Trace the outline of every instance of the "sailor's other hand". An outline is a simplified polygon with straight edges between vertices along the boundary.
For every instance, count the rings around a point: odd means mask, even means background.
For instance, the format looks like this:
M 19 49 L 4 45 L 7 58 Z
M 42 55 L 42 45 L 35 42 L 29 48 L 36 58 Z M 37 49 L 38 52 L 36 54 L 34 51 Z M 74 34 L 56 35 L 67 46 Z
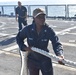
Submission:
M 64 56 L 62 55 L 57 57 L 59 57 L 58 63 L 62 65 L 64 65 L 66 64 L 61 61 L 64 60 Z
M 27 17 L 26 16 L 25 21 L 27 21 Z
M 31 50 L 32 52 L 31 47 L 27 47 L 26 46 L 25 51 L 27 51 L 31 52 Z

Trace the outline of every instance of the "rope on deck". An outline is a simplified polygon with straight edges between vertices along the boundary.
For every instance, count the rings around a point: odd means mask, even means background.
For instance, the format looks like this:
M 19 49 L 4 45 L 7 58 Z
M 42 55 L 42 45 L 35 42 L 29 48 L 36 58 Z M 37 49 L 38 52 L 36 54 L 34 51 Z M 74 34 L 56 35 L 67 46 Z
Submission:
M 21 70 L 19 75 L 28 75 L 28 71 L 27 64 L 27 58 L 28 52 L 26 52 L 20 51 L 21 59 Z

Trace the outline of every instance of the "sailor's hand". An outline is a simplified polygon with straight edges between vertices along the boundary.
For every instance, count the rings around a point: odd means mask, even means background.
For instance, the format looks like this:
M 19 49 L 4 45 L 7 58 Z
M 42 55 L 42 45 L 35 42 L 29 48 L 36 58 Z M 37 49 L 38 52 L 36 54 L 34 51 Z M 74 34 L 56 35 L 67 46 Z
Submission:
M 31 50 L 32 52 L 31 47 L 27 47 L 26 46 L 25 51 L 27 51 L 31 52 Z
M 57 57 L 59 57 L 58 63 L 62 65 L 64 65 L 66 64 L 61 61 L 64 60 L 64 56 L 62 55 Z
M 27 17 L 26 16 L 25 21 L 27 21 Z

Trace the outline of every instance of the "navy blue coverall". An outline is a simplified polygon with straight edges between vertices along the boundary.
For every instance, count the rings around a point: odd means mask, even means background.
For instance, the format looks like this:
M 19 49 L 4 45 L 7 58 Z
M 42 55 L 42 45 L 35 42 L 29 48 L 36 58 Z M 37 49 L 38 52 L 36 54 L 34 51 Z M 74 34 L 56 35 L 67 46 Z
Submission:
M 43 28 L 39 34 L 38 34 L 36 30 L 36 26 L 35 23 L 32 23 L 32 24 L 25 27 L 22 31 L 18 33 L 17 38 L 16 36 L 17 43 L 19 46 L 20 50 L 25 51 L 24 48 L 27 47 L 24 43 L 24 39 L 27 38 L 27 42 L 30 47 L 34 47 L 42 49 L 48 52 L 50 51 L 47 49 L 47 48 L 49 40 L 52 42 L 53 49 L 55 53 L 57 56 L 63 54 L 63 49 L 61 43 L 60 43 L 58 38 L 56 34 L 55 33 L 52 28 L 50 28 L 47 24 L 43 25 Z M 43 71 L 42 72 L 42 75 L 53 75 L 53 70 L 52 63 L 51 59 L 38 53 L 31 51 L 28 55 L 28 66 L 30 74 L 31 75 L 39 75 L 39 70 Z
M 26 7 L 22 6 L 20 7 L 22 8 L 18 7 L 15 9 L 15 13 L 18 14 L 18 18 L 19 28 L 19 32 L 22 28 L 22 22 L 24 26 L 27 25 L 27 22 L 25 13 L 27 13 L 27 11 Z

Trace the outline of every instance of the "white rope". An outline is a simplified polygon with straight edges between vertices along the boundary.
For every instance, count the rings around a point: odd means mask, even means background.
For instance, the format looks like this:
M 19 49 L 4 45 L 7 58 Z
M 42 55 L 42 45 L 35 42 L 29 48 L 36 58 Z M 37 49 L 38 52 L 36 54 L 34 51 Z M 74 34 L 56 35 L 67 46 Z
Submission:
M 21 57 L 21 70 L 20 75 L 28 75 L 28 71 L 27 64 L 27 58 L 28 52 L 26 51 L 27 52 L 20 51 Z
M 41 49 L 39 49 L 34 47 L 30 48 L 33 49 L 31 50 L 41 54 L 50 58 L 52 58 L 56 60 L 57 61 L 61 60 L 60 59 L 60 58 L 52 54 Z M 76 67 L 76 62 L 75 62 L 68 60 L 65 59 L 61 61 L 64 62 L 62 63 L 69 65 Z
M 21 70 L 20 75 L 28 75 L 27 60 L 28 51 L 22 52 L 24 51 L 20 51 L 21 55 L 21 59 L 22 57 L 21 62 L 22 62 L 21 66 Z M 60 58 L 50 53 L 38 48 L 33 47 L 31 48 L 33 52 L 34 51 L 48 57 L 56 60 L 57 61 L 61 60 L 60 59 Z M 75 62 L 68 60 L 65 59 L 61 61 L 64 62 L 62 63 L 76 67 L 76 62 Z

